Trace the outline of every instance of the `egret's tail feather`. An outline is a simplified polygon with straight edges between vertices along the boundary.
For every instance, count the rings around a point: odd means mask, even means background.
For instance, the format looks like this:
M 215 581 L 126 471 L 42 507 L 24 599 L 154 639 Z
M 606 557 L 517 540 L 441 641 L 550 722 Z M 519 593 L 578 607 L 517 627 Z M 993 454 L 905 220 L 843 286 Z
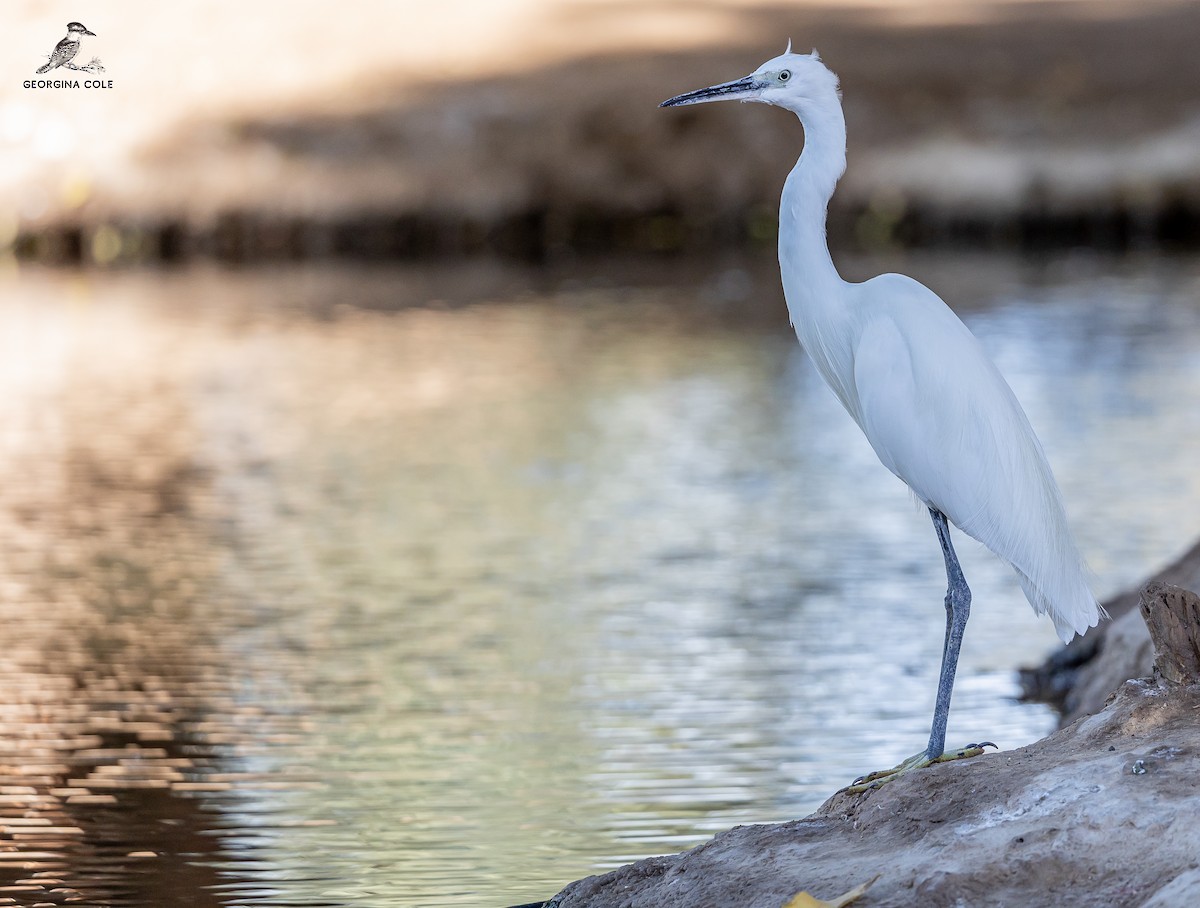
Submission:
M 48 62 L 48 63 L 36 70 L 36 74 L 41 74 L 46 72 L 50 69 L 52 64 Z
M 1057 634 L 1065 645 L 1077 634 L 1082 635 L 1108 616 L 1091 591 L 1081 569 L 1063 572 L 1073 576 L 1060 577 L 1053 592 L 1036 584 L 1018 568 L 1019 581 L 1026 597 L 1038 615 L 1046 614 L 1050 616 L 1055 626 Z

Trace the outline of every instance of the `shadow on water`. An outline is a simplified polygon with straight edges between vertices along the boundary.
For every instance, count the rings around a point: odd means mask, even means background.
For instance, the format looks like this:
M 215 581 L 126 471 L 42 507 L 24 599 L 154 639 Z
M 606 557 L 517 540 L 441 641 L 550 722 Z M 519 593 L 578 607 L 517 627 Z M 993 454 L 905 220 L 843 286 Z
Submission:
M 154 328 L 105 310 L 80 279 L 11 282 L 0 317 L 4 324 L 3 384 L 0 516 L 4 544 L 0 558 L 0 896 L 14 904 L 229 905 L 228 848 L 222 806 L 245 797 L 259 785 L 308 785 L 285 774 L 248 771 L 248 762 L 263 741 L 285 737 L 294 723 L 286 713 L 241 701 L 239 673 L 221 639 L 245 620 L 221 577 L 220 550 L 230 544 L 212 510 L 213 473 L 203 464 L 193 414 Z M 246 866 L 253 861 L 253 843 L 240 844 L 236 859 Z
M 924 735 L 940 637 L 941 566 L 924 521 L 811 373 L 785 323 L 773 260 L 677 264 L 613 261 L 562 274 L 480 264 L 414 269 L 19 275 L 5 279 L 0 328 L 0 896 L 15 904 L 355 906 L 512 904 L 547 895 L 569 879 L 651 853 L 680 850 L 734 824 L 800 816 L 861 769 L 893 762 Z M 1199 446 L 1196 275 L 1161 260 L 1115 272 L 1091 259 L 1055 269 L 936 260 L 907 266 L 955 300 L 1013 382 L 1045 440 L 1093 565 L 1110 588 L 1135 580 L 1191 540 L 1200 493 L 1190 452 Z M 1050 728 L 1048 712 L 1015 704 L 1012 669 L 1052 644 L 1001 565 L 964 550 L 977 599 L 952 723 L 1016 747 Z M 1175 430 L 1168 451 L 1153 442 L 1159 425 Z M 885 625 L 905 633 L 863 635 Z
M 210 543 L 195 525 L 193 498 L 206 494 L 206 476 L 193 460 L 181 402 L 161 383 L 148 400 L 137 388 L 98 388 L 86 367 L 72 375 L 52 375 L 63 338 L 55 335 L 54 315 L 11 303 L 5 306 L 7 346 L 34 345 L 23 357 L 11 348 L 6 355 L 4 483 L 0 496 L 4 590 L 0 602 L 0 687 L 3 691 L 0 786 L 0 893 L 22 904 L 219 904 L 216 862 L 222 843 L 198 793 L 228 788 L 220 779 L 238 710 L 231 708 L 231 676 L 215 639 L 214 608 L 221 608 Z

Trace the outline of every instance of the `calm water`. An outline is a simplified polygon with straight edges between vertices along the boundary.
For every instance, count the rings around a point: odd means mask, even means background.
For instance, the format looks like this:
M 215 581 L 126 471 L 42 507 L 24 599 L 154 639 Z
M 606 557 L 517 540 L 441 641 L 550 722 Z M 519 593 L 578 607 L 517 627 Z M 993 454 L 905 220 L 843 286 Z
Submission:
M 0 902 L 112 905 L 494 906 L 547 897 L 573 878 L 649 854 L 681 850 L 730 825 L 802 816 L 854 775 L 915 753 L 926 737 L 942 630 L 942 566 L 928 519 L 876 459 L 790 337 L 771 261 L 681 265 L 586 264 L 563 276 L 478 265 L 426 270 L 7 276 L 0 305 Z M 1200 270 L 1179 262 L 1031 264 L 930 259 L 903 264 L 954 301 L 1009 377 L 1045 442 L 1102 596 L 1135 582 L 1200 536 Z M 1046 709 L 1015 704 L 1013 670 L 1054 646 L 1050 624 L 1035 619 L 1006 570 L 965 539 L 960 546 L 975 594 L 949 738 L 1022 746 L 1053 727 Z

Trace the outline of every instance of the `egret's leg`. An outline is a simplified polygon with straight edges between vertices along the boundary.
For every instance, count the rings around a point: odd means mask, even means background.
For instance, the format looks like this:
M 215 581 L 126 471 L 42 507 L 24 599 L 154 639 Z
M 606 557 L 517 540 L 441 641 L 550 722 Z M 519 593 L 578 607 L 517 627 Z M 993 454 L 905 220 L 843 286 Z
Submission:
M 948 591 L 944 598 L 944 602 L 946 617 L 946 621 L 941 660 L 939 672 L 939 680 L 945 669 L 947 654 L 950 639 L 952 634 L 953 620 L 953 610 L 952 601 Z M 931 516 L 933 512 L 931 509 Z
M 940 511 L 931 508 L 930 512 L 945 561 L 948 587 L 945 600 L 947 623 L 933 723 L 925 755 L 931 761 L 943 756 L 951 697 L 963 636 L 970 611 L 971 595 L 951 541 L 947 519 Z
M 934 716 L 929 742 L 925 751 L 910 758 L 894 768 L 873 773 L 855 780 L 849 791 L 862 791 L 876 787 L 906 772 L 937 763 L 977 756 L 983 753 L 985 746 L 996 746 L 990 742 L 971 744 L 951 752 L 945 752 L 945 738 L 953 685 L 963 637 L 970 610 L 971 594 L 952 544 L 946 515 L 935 509 L 929 508 L 945 561 L 948 587 L 945 599 L 946 627 Z

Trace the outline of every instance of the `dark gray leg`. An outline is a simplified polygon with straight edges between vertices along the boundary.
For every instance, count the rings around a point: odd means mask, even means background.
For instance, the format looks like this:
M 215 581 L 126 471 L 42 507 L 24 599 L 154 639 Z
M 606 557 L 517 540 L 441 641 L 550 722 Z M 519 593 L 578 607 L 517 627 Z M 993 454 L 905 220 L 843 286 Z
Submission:
M 894 768 L 870 773 L 855 780 L 845 791 L 853 793 L 869 791 L 912 771 L 937 763 L 980 756 L 987 746 L 997 746 L 991 742 L 969 744 L 950 753 L 945 752 L 945 738 L 953 684 L 963 636 L 969 615 L 971 595 L 952 545 L 947 518 L 938 510 L 930 508 L 930 512 L 943 554 L 946 567 L 948 586 L 945 602 L 947 621 L 934 717 L 929 742 L 925 751 L 907 759 Z
M 948 586 L 945 602 L 947 621 L 933 723 L 929 741 L 925 754 L 928 760 L 935 760 L 943 755 L 952 690 L 962 641 L 970 610 L 971 595 L 952 545 L 946 516 L 932 507 L 930 512 L 945 561 Z

